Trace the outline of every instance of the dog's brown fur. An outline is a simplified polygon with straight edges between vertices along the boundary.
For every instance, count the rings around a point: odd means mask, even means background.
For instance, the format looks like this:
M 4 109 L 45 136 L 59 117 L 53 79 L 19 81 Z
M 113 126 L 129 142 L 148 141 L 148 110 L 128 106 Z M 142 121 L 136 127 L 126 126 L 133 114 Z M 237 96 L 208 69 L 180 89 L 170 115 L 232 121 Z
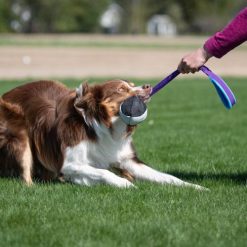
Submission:
M 128 88 L 124 87 L 121 80 L 114 80 L 101 85 L 91 86 L 84 84 L 78 92 L 71 90 L 59 83 L 52 81 L 40 81 L 27 84 L 16 88 L 4 94 L 0 100 L 0 155 L 1 159 L 0 168 L 0 175 L 3 176 L 21 175 L 27 184 L 32 184 L 32 176 L 37 176 L 43 179 L 48 180 L 58 177 L 64 160 L 64 152 L 66 147 L 76 145 L 82 140 L 96 141 L 97 137 L 94 129 L 90 127 L 90 122 L 93 118 L 111 128 L 111 117 L 118 113 L 119 105 L 123 100 L 132 95 Z M 128 128 L 129 133 L 133 131 L 133 128 Z

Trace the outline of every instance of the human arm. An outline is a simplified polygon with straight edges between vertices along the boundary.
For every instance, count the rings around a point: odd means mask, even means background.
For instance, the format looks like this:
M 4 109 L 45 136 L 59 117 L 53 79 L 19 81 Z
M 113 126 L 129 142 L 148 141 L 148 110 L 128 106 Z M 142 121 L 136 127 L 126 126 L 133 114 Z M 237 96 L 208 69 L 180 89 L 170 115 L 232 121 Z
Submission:
M 220 58 L 233 49 L 247 40 L 247 8 L 244 8 L 225 28 L 208 39 L 205 43 L 203 47 L 183 57 L 180 62 L 178 68 L 181 73 L 187 73 L 191 72 L 193 73 L 199 70 L 199 68 L 207 62 L 209 58 L 213 56 L 217 58 Z

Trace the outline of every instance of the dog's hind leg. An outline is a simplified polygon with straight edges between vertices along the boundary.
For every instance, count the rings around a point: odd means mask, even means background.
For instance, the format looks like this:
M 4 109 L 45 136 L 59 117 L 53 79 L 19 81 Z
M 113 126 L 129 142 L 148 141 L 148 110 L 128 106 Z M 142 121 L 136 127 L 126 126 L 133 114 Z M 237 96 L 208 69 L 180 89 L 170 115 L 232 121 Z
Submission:
M 26 137 L 21 139 L 21 135 L 14 135 L 7 130 L 6 129 L 5 133 L 0 133 L 1 144 L 0 147 L 0 175 L 4 177 L 18 177 L 20 176 L 27 185 L 32 185 L 32 166 L 33 164 L 32 159 L 32 155 L 29 144 Z
M 23 180 L 27 185 L 31 185 L 32 183 L 32 167 L 33 163 L 32 159 L 32 155 L 30 147 L 26 137 L 25 138 L 21 138 L 21 134 L 17 135 L 13 135 L 13 133 L 7 133 L 9 134 L 5 134 L 5 144 L 0 147 L 0 157 L 1 161 L 0 168 L 0 174 L 7 177 L 21 177 Z M 3 137 L 0 133 L 0 135 L 3 140 Z
M 33 163 L 32 154 L 29 143 L 30 142 L 26 141 L 26 146 L 24 150 L 20 161 L 21 170 L 21 176 L 24 181 L 27 185 L 32 185 L 32 165 Z
M 31 185 L 32 183 L 32 155 L 29 143 L 28 136 L 25 126 L 25 121 L 24 121 L 21 109 L 17 106 L 4 102 L 0 97 L 0 161 L 1 159 L 0 168 L 0 175 L 9 177 L 18 176 L 22 177 L 26 184 Z

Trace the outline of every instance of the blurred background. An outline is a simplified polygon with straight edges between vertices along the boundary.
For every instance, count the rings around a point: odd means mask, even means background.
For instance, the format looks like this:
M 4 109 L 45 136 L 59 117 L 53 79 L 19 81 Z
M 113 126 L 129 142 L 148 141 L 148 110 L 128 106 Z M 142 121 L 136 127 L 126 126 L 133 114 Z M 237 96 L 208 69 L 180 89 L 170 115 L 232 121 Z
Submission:
M 221 27 L 237 13 L 242 8 L 246 5 L 246 1 L 240 0 L 210 0 L 154 0 L 101 0 L 99 1 L 84 0 L 0 0 L 0 32 L 28 33 L 102 33 L 141 34 L 170 35 L 190 33 L 195 33 L 199 34 L 212 33 Z
M 246 0 L 155 0 L 102 0 L 98 1 L 94 0 L 0 0 L 0 78 L 41 77 L 91 77 L 89 76 L 160 77 L 175 69 L 182 56 L 194 49 L 203 45 L 206 38 L 222 28 L 236 15 L 238 11 L 246 6 Z M 246 76 L 247 74 L 244 64 L 246 56 L 246 46 L 245 44 L 220 61 L 213 59 L 210 63 L 217 68 L 219 73 L 230 75 Z

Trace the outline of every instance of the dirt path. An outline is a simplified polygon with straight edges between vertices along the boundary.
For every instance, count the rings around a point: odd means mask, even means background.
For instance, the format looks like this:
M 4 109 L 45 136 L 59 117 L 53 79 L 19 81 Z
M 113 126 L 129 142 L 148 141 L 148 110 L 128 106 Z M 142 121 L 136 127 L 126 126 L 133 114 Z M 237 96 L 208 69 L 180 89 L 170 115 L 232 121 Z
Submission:
M 193 48 L 166 49 L 136 48 L 84 47 L 34 47 L 0 46 L 0 79 L 14 78 L 18 79 L 27 77 L 40 78 L 54 78 L 71 77 L 75 78 L 104 77 L 133 78 L 137 77 L 144 78 L 153 78 L 163 77 L 174 70 L 182 56 L 189 52 Z M 222 75 L 241 76 L 247 76 L 247 49 L 242 49 L 238 48 L 221 59 L 212 59 L 208 64 L 214 71 Z M 190 40 L 187 38 L 183 41 L 189 44 Z M 178 38 L 173 41 L 178 43 Z M 173 44 L 171 38 L 169 43 Z M 202 41 L 199 38 L 198 44 Z M 144 42 L 148 42 L 147 38 Z M 196 42 L 194 38 L 192 42 Z

